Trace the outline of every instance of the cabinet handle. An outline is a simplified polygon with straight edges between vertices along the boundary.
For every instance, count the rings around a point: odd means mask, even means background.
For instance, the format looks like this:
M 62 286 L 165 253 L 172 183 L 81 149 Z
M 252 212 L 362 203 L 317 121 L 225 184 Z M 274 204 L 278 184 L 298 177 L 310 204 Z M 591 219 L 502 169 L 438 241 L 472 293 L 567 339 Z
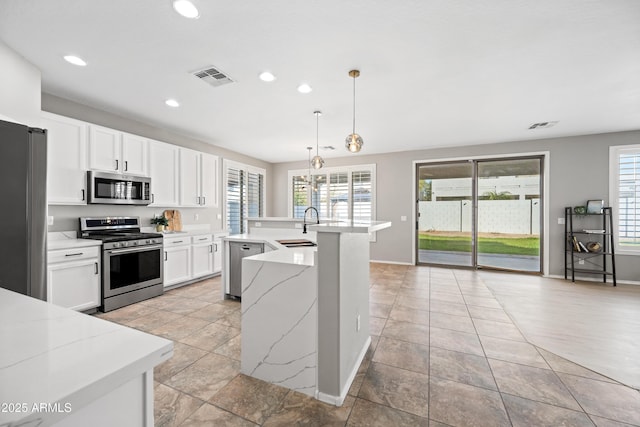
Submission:
M 82 195 L 82 201 L 85 201 L 85 189 L 81 189 Z
M 200 241 L 203 241 L 208 239 L 206 237 L 204 238 L 197 239 Z
M 200 205 L 201 203 L 201 197 L 197 197 L 197 204 Z
M 116 164 L 115 169 L 116 171 L 119 170 L 119 160 L 117 159 L 116 158 L 115 163 Z
M 152 192 L 151 197 L 152 203 L 155 203 L 155 196 Z
M 96 262 L 94 263 L 95 271 L 95 275 L 98 275 L 99 274 L 98 267 L 98 263 Z
M 164 251 L 164 261 L 167 261 L 168 257 L 167 259 L 167 253 L 168 252 Z
M 204 195 L 202 198 L 202 205 L 206 205 L 206 198 Z
M 125 160 L 124 162 L 125 166 L 125 169 L 123 170 L 128 171 L 128 161 Z
M 78 253 L 66 254 L 65 253 L 65 257 L 79 256 L 83 255 L 83 252 Z
M 180 241 L 177 241 L 171 242 L 175 244 L 179 243 L 183 243 L 183 242 L 181 239 Z
M 209 248 L 210 249 L 209 253 L 213 253 L 213 245 L 210 245 Z
M 214 243 L 214 251 L 216 252 L 218 251 L 218 247 L 217 243 Z

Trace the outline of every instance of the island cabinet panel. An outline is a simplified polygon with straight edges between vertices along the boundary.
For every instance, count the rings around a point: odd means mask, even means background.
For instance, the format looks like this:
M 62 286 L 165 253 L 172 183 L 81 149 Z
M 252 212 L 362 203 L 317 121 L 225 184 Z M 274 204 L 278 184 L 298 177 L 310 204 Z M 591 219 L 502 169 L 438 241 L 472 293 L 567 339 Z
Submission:
M 47 130 L 47 198 L 49 204 L 64 205 L 86 205 L 87 138 L 88 128 L 86 123 L 65 117 L 43 112 L 40 125 Z

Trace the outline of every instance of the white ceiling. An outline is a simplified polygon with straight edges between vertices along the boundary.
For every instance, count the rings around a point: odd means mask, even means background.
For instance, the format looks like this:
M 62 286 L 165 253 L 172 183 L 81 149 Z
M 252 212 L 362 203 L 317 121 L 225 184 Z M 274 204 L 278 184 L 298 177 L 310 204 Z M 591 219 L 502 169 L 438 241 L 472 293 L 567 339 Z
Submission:
M 352 67 L 362 70 L 357 85 L 357 130 L 364 138 L 363 154 L 640 129 L 640 1 L 636 0 L 209 0 L 194 0 L 202 16 L 196 20 L 188 20 L 174 13 L 170 0 L 0 0 L 0 39 L 42 70 L 43 91 L 154 125 L 271 162 L 307 159 L 306 146 L 315 145 L 316 124 L 313 110 L 320 109 L 320 146 L 334 145 L 335 152 L 320 151 L 325 158 L 349 155 L 344 148 L 344 138 L 351 132 L 353 80 L 347 74 Z M 217 66 L 236 82 L 213 89 L 188 73 L 209 65 Z M 61 58 L 66 54 L 76 54 L 88 62 L 87 68 L 72 66 Z M 277 74 L 277 81 L 267 84 L 256 78 L 265 69 Z M 533 122 L 559 121 L 553 128 L 527 130 Z M 295 91 L 299 83 L 308 82 L 315 90 L 306 96 Z M 165 98 L 179 99 L 181 107 L 175 110 L 164 105 Z

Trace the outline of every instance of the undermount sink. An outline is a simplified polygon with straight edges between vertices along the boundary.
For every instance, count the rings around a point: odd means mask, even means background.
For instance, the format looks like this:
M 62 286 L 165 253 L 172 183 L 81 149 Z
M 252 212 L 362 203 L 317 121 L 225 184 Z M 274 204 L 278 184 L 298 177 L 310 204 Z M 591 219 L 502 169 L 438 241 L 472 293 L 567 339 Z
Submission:
M 309 240 L 301 239 L 293 239 L 291 240 L 275 240 L 279 243 L 289 248 L 300 247 L 314 247 L 318 245 L 316 243 Z

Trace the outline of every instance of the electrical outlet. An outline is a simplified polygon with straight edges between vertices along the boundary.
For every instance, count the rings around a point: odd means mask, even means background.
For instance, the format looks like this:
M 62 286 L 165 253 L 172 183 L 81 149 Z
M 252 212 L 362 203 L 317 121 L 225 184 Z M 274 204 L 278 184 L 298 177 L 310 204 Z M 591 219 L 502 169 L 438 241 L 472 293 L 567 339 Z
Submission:
M 579 265 L 583 265 L 585 264 L 585 260 L 584 259 L 580 259 L 578 262 Z
M 217 218 L 219 221 L 222 217 L 221 214 L 217 214 Z
M 356 331 L 360 331 L 361 326 L 360 317 L 360 316 L 359 313 L 356 317 Z
M 406 220 L 407 222 L 407 216 L 401 216 L 401 221 L 405 222 Z
M 198 214 L 194 214 L 194 220 L 197 220 L 195 221 L 199 220 L 199 215 Z
M 257 227 L 261 227 L 262 223 L 261 225 L 261 222 L 255 222 L 255 225 L 253 226 Z
M 47 222 L 49 226 L 52 226 L 54 223 L 54 216 L 49 216 L 47 217 L 48 221 Z
M 565 223 L 565 218 L 558 218 L 558 224 L 560 225 L 564 225 Z

